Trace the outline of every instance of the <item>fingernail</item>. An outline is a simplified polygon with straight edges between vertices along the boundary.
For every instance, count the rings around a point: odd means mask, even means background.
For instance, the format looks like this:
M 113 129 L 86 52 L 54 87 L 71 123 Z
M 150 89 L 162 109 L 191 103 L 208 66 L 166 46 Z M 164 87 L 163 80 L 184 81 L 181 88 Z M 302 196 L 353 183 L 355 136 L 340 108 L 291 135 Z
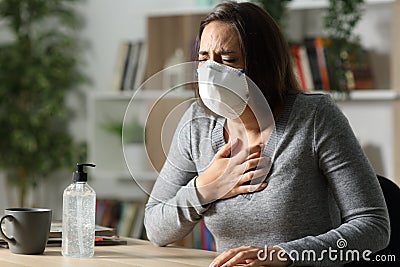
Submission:
M 211 267 L 217 267 L 217 263 L 213 262 L 208 266 Z

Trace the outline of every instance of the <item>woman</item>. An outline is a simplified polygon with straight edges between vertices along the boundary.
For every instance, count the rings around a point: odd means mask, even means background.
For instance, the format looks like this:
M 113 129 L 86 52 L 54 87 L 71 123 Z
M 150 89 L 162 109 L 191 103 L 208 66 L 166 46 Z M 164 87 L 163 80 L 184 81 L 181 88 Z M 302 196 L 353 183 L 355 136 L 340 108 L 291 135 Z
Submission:
M 346 252 L 351 252 L 376 251 L 384 248 L 388 242 L 390 231 L 387 211 L 383 196 L 374 172 L 356 139 L 346 119 L 328 95 L 319 94 L 305 94 L 300 92 L 292 68 L 291 58 L 287 43 L 275 22 L 267 13 L 254 4 L 228 2 L 220 4 L 202 21 L 198 37 L 199 80 L 198 103 L 194 103 L 184 115 L 174 137 L 168 157 L 156 182 L 146 208 L 145 225 L 149 239 L 155 244 L 163 246 L 181 239 L 190 232 L 196 223 L 203 218 L 216 241 L 217 251 L 221 253 L 209 266 L 233 266 L 241 262 L 246 266 L 337 265 L 350 260 Z M 253 104 L 260 100 L 254 94 L 251 84 L 239 79 L 242 72 L 256 84 L 269 104 L 276 124 L 271 123 L 269 108 L 264 108 L 265 116 L 260 116 L 261 107 Z M 212 81 L 213 77 L 223 86 L 229 84 L 234 87 L 239 98 L 235 99 L 228 95 Z M 342 253 L 342 257 L 331 255 L 333 250 Z M 223 78 L 221 73 L 237 73 Z

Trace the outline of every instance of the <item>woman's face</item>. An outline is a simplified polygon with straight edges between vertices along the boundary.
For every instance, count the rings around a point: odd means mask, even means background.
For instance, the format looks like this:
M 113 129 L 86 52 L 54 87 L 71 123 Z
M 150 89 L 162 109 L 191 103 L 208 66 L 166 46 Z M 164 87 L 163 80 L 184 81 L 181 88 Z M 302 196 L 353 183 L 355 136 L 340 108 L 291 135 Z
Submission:
M 218 21 L 213 21 L 206 25 L 203 31 L 201 36 L 199 52 L 198 51 L 199 67 L 202 63 L 202 61 L 211 60 L 215 61 L 219 63 L 227 65 L 231 67 L 239 69 L 243 69 L 245 65 L 244 62 L 244 57 L 240 48 L 239 36 L 237 32 L 234 27 L 227 23 L 222 22 Z

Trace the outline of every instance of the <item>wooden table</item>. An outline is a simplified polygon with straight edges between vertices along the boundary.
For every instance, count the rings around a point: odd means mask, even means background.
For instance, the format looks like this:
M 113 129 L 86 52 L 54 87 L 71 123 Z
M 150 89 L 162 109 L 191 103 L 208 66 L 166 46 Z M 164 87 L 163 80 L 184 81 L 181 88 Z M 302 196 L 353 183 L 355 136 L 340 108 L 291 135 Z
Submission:
M 17 266 L 38 266 L 42 267 L 67 266 L 79 267 L 81 266 L 88 267 L 133 266 L 137 267 L 141 266 L 150 267 L 172 267 L 195 266 L 208 266 L 217 254 L 213 252 L 201 250 L 167 246 L 169 247 L 156 247 L 149 242 L 144 240 L 132 239 L 127 239 L 128 245 L 106 246 L 96 246 L 94 257 L 86 259 L 80 259 L 64 257 L 62 256 L 60 247 L 47 247 L 43 255 L 26 255 L 12 254 L 8 249 L 0 248 L 0 267 Z

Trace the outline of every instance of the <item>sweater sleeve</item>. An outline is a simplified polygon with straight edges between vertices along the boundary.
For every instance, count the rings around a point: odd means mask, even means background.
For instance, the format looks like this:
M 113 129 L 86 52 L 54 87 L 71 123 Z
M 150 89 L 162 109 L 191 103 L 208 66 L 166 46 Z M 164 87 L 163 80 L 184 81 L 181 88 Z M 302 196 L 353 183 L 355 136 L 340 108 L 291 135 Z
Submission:
M 327 180 L 340 212 L 342 223 L 336 228 L 316 236 L 310 236 L 277 245 L 291 255 L 294 262 L 292 266 L 309 265 L 324 266 L 340 262 L 350 261 L 352 258 L 351 254 L 357 250 L 361 260 L 362 253 L 368 250 L 373 253 L 386 247 L 389 241 L 390 229 L 388 214 L 384 198 L 376 176 L 370 164 L 356 138 L 346 118 L 329 96 L 321 96 L 319 104 L 316 108 L 314 116 L 314 151 L 320 170 Z M 329 256 L 329 251 L 337 250 L 333 255 Z M 309 255 L 316 255 L 314 260 Z
M 206 208 L 201 205 L 195 186 L 195 179 L 197 174 L 196 167 L 191 156 L 191 138 L 190 134 L 193 109 L 193 105 L 185 113 L 177 127 L 170 148 L 168 156 L 153 188 L 146 207 L 144 220 L 147 236 L 152 243 L 159 246 L 164 246 L 182 239 L 191 231 L 196 223 L 202 218 L 202 213 L 206 212 Z

